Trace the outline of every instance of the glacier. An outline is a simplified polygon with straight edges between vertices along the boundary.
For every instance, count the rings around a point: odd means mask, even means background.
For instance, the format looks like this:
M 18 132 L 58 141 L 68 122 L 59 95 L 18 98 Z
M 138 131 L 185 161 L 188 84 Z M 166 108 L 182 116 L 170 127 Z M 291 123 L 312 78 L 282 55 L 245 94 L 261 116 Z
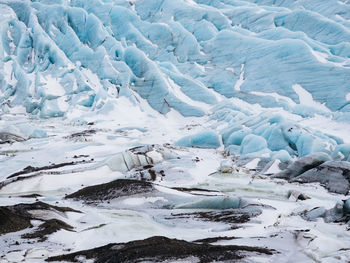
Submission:
M 349 259 L 350 235 L 345 231 L 349 227 L 350 173 L 350 2 L 345 0 L 42 0 L 0 0 L 0 201 L 0 244 L 0 261 L 9 262 L 29 261 L 38 262 L 72 251 L 81 257 L 87 256 L 82 251 L 96 248 L 98 252 L 108 243 L 124 246 L 155 236 L 191 242 L 216 238 L 214 245 L 247 245 L 253 249 L 267 247 L 272 250 L 256 255 L 247 255 L 246 262 L 344 262 Z M 47 224 L 53 224 L 59 228 L 46 236 L 37 250 L 22 237 L 36 236 L 26 228 L 4 234 L 1 229 L 1 215 L 7 212 L 42 232 Z M 85 203 L 83 195 L 76 199 L 65 198 L 80 191 L 101 188 L 111 194 L 95 203 Z M 197 256 L 181 259 L 196 262 L 204 259 Z M 75 210 L 62 212 L 55 204 Z M 127 195 L 123 196 L 114 193 L 113 187 Z M 35 211 L 31 216 L 21 208 Z
M 182 1 L 178 3 L 166 1 L 1 1 L 2 10 L 1 47 L 1 107 L 3 112 L 11 112 L 11 108 L 20 107 L 28 113 L 42 118 L 75 116 L 74 111 L 110 112 L 117 108 L 115 101 L 123 95 L 138 104 L 138 97 L 145 98 L 151 107 L 162 114 L 167 114 L 172 108 L 185 116 L 203 116 L 213 111 L 213 118 L 224 118 L 217 115 L 227 109 L 248 115 L 234 100 L 230 106 L 226 101 L 233 98 L 270 108 L 282 109 L 304 118 L 321 115 L 338 120 L 349 120 L 348 84 L 350 80 L 349 47 L 350 32 L 347 17 L 348 4 L 339 2 L 335 3 L 311 4 L 307 1 L 284 1 L 277 3 L 266 1 L 221 1 Z M 223 142 L 226 147 L 240 145 L 245 135 L 252 134 L 261 136 L 267 140 L 266 153 L 271 150 L 274 157 L 282 149 L 290 155 L 302 156 L 324 150 L 330 154 L 337 144 L 333 138 L 311 131 L 300 130 L 301 136 L 295 134 L 291 137 L 284 131 L 294 123 L 280 120 L 280 125 L 272 124 L 270 129 L 263 131 L 265 124 L 261 121 L 260 128 L 239 130 L 233 117 L 225 116 L 235 136 L 226 129 L 223 133 Z

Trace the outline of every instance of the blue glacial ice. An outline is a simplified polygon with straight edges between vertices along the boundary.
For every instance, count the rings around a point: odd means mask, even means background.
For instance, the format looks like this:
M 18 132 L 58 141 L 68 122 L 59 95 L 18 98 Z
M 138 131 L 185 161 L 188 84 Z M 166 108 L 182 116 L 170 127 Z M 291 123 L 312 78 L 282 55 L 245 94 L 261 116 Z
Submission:
M 336 160 L 349 160 L 349 147 L 336 138 L 301 126 L 294 120 L 267 112 L 257 114 L 229 100 L 237 99 L 263 107 L 281 109 L 303 118 L 321 115 L 335 120 L 350 121 L 350 4 L 346 1 L 297 1 L 247 0 L 243 1 L 225 0 L 165 1 L 153 0 L 128 1 L 96 0 L 89 1 L 79 0 L 0 0 L 0 108 L 2 112 L 10 112 L 17 107 L 21 107 L 28 113 L 41 118 L 60 117 L 67 118 L 72 111 L 118 112 L 116 101 L 122 96 L 137 104 L 140 97 L 146 100 L 153 109 L 165 115 L 174 110 L 187 117 L 199 117 L 208 115 L 219 124 L 212 129 L 178 140 L 177 145 L 196 147 L 216 148 L 223 144 L 231 154 L 277 158 L 284 161 L 318 152 L 326 153 Z M 224 122 L 227 126 L 223 129 L 218 126 Z
M 220 147 L 220 140 L 218 135 L 214 131 L 208 130 L 209 131 L 204 131 L 191 135 L 182 138 L 176 142 L 175 141 L 175 145 L 180 146 L 190 147 L 207 148 L 215 148 L 213 149 Z
M 214 126 L 220 133 L 224 146 L 231 154 L 246 155 L 253 157 L 257 157 L 262 156 L 283 161 L 289 160 L 293 157 L 303 157 L 315 153 L 323 153 L 336 159 L 343 160 L 347 160 L 349 153 L 349 147 L 341 139 L 321 133 L 312 129 L 301 126 L 295 121 L 289 119 L 279 114 L 268 112 L 263 112 L 259 114 L 254 114 L 238 102 L 226 102 L 218 104 L 209 119 L 217 121 Z

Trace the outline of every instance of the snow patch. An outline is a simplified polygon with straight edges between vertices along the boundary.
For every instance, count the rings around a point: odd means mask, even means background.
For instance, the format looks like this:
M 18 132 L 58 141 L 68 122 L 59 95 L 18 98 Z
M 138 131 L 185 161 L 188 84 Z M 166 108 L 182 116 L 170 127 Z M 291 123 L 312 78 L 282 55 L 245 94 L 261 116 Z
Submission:
M 235 82 L 234 89 L 236 91 L 240 91 L 240 88 L 241 86 L 244 82 L 244 69 L 245 65 L 243 63 L 241 66 L 240 72 L 240 76 L 236 83 Z
M 310 93 L 306 90 L 300 85 L 298 84 L 294 84 L 292 87 L 295 92 L 299 97 L 299 101 L 301 105 L 303 105 L 315 108 L 316 109 L 327 112 L 331 112 L 330 111 L 325 105 L 318 102 L 314 100 L 311 93 Z

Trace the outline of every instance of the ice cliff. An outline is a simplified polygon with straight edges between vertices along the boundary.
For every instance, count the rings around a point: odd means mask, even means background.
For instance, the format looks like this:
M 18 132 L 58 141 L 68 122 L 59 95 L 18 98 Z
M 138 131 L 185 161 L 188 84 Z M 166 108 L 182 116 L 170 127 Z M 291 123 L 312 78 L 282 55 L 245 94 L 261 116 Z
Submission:
M 79 0 L 0 0 L 0 107 L 2 112 L 22 111 L 43 118 L 57 117 L 72 118 L 74 112 L 108 112 L 118 114 L 116 101 L 121 97 L 127 97 L 137 105 L 144 98 L 151 107 L 162 114 L 168 114 L 172 109 L 187 117 L 209 116 L 214 123 L 209 130 L 178 141 L 179 145 L 216 148 L 222 143 L 230 153 L 251 156 L 262 156 L 279 159 L 283 161 L 321 151 L 339 160 L 349 160 L 349 147 L 339 139 L 298 125 L 296 119 L 273 113 L 282 111 L 302 119 L 320 115 L 336 120 L 348 122 L 350 118 L 350 8 L 348 1 L 268 0 L 183 0 L 179 1 L 163 0 L 93 0 L 89 1 Z M 253 104 L 270 110 L 256 112 L 250 109 Z M 211 141 L 206 141 L 206 134 Z

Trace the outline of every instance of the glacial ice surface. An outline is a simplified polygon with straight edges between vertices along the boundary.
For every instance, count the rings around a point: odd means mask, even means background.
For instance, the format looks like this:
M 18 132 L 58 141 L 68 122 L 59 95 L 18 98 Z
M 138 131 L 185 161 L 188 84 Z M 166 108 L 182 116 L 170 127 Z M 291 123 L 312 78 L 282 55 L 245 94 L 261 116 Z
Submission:
M 211 112 L 214 118 L 228 121 L 228 127 L 221 131 L 223 144 L 231 151 L 252 156 L 261 154 L 284 159 L 295 156 L 303 156 L 316 152 L 325 152 L 333 156 L 345 147 L 335 139 L 314 131 L 306 130 L 287 118 L 280 118 L 265 114 L 258 116 L 232 104 L 224 102 L 232 98 L 238 98 L 251 104 L 259 104 L 263 107 L 281 109 L 304 118 L 322 115 L 338 120 L 349 120 L 350 46 L 349 6 L 347 2 L 323 1 L 175 1 L 142 0 L 138 1 L 84 1 L 80 0 L 64 1 L 31 1 L 1 0 L 0 77 L 0 106 L 3 112 L 10 112 L 19 107 L 28 113 L 42 118 L 59 117 L 74 119 L 85 112 L 118 112 L 117 99 L 124 96 L 137 105 L 140 97 L 146 100 L 152 108 L 165 115 L 173 109 L 185 116 L 203 116 Z M 260 136 L 260 141 L 255 149 L 241 144 L 246 135 Z M 213 141 L 208 146 L 199 141 L 200 147 L 219 147 L 221 142 Z M 199 146 L 191 143 L 188 138 L 182 140 L 182 144 L 188 146 Z M 44 136 L 37 132 L 32 136 Z
M 2 205 L 10 207 L 19 203 L 30 203 L 36 198 L 51 205 L 67 205 L 82 211 L 81 215 L 54 215 L 73 228 L 75 232 L 60 230 L 49 236 L 49 240 L 33 248 L 21 238 L 22 232 L 0 235 L 0 242 L 11 244 L 16 240 L 22 241 L 14 250 L 9 246 L 0 246 L 1 260 L 38 262 L 71 248 L 76 251 L 118 242 L 127 242 L 159 235 L 191 241 L 218 238 L 214 243 L 265 246 L 280 252 L 268 258 L 255 258 L 257 262 L 280 262 L 284 260 L 303 262 L 345 262 L 349 260 L 350 237 L 345 224 L 349 222 L 350 167 L 350 2 L 345 0 L 65 0 L 0 0 L 0 197 Z M 70 200 L 63 197 L 86 187 L 108 184 L 119 179 L 151 181 L 155 190 L 149 195 L 128 196 L 94 207 Z M 48 219 L 40 213 L 34 217 L 43 222 Z M 232 220 L 241 221 L 243 225 L 232 224 Z M 37 230 L 40 222 L 32 222 Z

